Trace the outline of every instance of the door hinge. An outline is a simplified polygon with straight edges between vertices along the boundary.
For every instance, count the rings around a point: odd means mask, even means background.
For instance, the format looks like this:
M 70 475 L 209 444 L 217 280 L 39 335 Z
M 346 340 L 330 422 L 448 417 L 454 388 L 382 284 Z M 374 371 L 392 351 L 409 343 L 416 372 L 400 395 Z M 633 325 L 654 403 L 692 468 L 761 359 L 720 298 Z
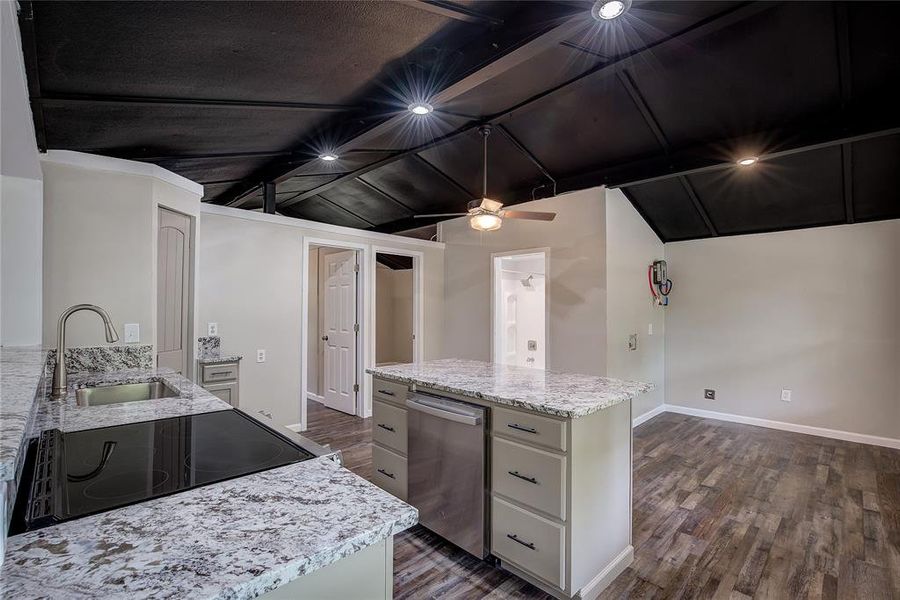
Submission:
M 353 391 L 356 393 L 360 392 L 359 391 L 359 384 L 357 383 L 356 382 L 353 386 Z
M 355 323 L 353 329 L 355 333 L 359 333 L 360 330 L 359 325 L 358 323 Z
M 358 273 L 360 270 L 358 262 L 357 264 L 354 264 L 354 272 Z

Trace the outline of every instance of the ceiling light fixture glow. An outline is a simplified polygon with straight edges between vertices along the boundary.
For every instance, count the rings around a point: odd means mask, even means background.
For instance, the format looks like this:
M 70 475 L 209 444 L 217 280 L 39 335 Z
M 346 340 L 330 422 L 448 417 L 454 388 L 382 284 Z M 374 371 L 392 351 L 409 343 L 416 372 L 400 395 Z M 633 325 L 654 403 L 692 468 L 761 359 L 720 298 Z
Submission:
M 425 115 L 430 113 L 434 110 L 432 105 L 424 102 L 416 102 L 409 105 L 408 108 L 409 111 L 416 115 Z
M 474 229 L 480 231 L 494 231 L 498 229 L 502 226 L 502 220 L 498 215 L 487 213 L 473 215 L 470 219 L 470 226 Z
M 327 153 L 320 154 L 318 158 L 324 161 L 331 162 L 331 161 L 335 161 L 339 158 L 338 157 L 337 155 L 331 152 L 327 152 Z
M 591 11 L 593 17 L 598 20 L 612 20 L 624 14 L 629 8 L 631 4 L 631 0 L 598 0 L 594 5 Z
M 753 165 L 757 163 L 759 159 L 755 156 L 751 156 L 742 158 L 737 161 L 737 164 L 741 166 L 749 166 Z

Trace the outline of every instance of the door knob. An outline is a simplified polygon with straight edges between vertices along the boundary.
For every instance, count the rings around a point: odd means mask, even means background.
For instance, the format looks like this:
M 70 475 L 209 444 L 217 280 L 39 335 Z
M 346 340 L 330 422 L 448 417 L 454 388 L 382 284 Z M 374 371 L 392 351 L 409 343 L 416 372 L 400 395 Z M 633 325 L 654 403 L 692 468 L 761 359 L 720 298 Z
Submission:
M 324 341 L 328 341 L 329 338 L 328 335 L 323 335 L 321 339 Z

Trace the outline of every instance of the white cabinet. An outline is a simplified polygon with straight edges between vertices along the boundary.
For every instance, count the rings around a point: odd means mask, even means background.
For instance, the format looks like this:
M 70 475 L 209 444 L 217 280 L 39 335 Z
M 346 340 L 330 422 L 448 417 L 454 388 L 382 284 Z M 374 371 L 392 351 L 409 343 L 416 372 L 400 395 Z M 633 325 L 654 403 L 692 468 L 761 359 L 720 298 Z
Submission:
M 234 407 L 239 407 L 239 362 L 217 363 L 207 364 L 200 360 L 200 384 L 208 391 Z

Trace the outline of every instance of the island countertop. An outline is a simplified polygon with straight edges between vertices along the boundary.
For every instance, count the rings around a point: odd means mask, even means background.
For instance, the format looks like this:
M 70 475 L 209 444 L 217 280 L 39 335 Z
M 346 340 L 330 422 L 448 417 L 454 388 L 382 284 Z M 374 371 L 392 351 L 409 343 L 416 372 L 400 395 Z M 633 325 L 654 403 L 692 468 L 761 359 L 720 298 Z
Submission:
M 583 417 L 633 398 L 654 388 L 653 384 L 589 375 L 536 369 L 461 359 L 441 359 L 412 364 L 381 366 L 367 369 L 368 373 L 381 378 L 471 397 L 499 404 L 567 418 Z
M 0 572 L 0 597 L 21 599 L 44 598 L 177 598 L 230 599 L 252 598 L 399 533 L 417 522 L 418 511 L 337 464 L 331 457 L 320 457 L 48 527 L 8 538 L 5 561 Z

